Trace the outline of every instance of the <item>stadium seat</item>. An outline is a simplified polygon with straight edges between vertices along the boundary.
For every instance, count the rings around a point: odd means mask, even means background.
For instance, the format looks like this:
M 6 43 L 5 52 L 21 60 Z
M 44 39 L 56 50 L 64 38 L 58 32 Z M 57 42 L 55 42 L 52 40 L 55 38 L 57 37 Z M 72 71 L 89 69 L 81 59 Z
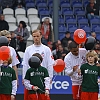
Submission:
M 65 34 L 65 33 L 67 30 L 68 29 L 64 26 L 59 26 L 59 34 Z
M 17 15 L 26 16 L 26 10 L 22 8 L 19 8 L 15 9 L 15 17 L 17 17 Z
M 28 26 L 28 18 L 26 17 L 17 17 L 17 25 L 18 25 L 20 21 L 24 21 Z
M 38 15 L 38 10 L 34 8 L 29 8 L 27 11 L 27 17 L 32 16 L 33 17 L 37 17 Z
M 10 15 L 14 16 L 14 10 L 10 8 L 7 8 L 3 9 L 3 14 L 6 15 Z
M 29 22 L 30 27 L 33 23 L 34 26 L 40 23 L 40 18 L 33 18 L 35 19 L 31 18 L 30 17 Z
M 64 19 L 67 17 L 65 16 L 70 16 L 68 17 L 73 16 L 74 16 L 73 10 L 67 10 L 61 13 L 64 15 Z
M 86 33 L 87 36 L 89 36 L 91 32 L 91 28 L 88 26 L 84 26 L 86 27 L 82 27 L 82 28 Z
M 26 3 L 25 7 L 26 5 L 26 9 L 33 8 L 35 8 L 35 3 Z
M 68 30 L 71 34 L 75 33 L 73 32 L 78 28 L 74 26 L 72 28 L 71 26 Z
M 15 27 L 16 23 L 16 17 L 15 19 L 12 15 L 12 17 L 5 17 L 5 19 L 8 23 L 8 24 L 13 26 L 14 25 Z
M 100 26 L 98 26 L 94 28 L 93 31 L 97 33 L 95 34 L 99 34 L 100 35 Z M 100 40 L 100 39 L 99 38 L 99 40 Z M 99 36 L 99 37 L 100 37 L 100 36 Z
M 17 30 L 17 26 L 15 25 L 11 26 L 13 25 L 9 25 L 9 31 L 11 32 L 15 30 L 16 28 Z
M 80 19 L 78 19 L 78 25 L 80 28 L 82 24 L 82 26 L 86 26 L 90 23 L 88 23 L 88 19 L 84 18 Z
M 50 17 L 50 14 L 49 10 L 43 10 L 39 12 L 40 19 L 42 19 L 44 17 Z
M 47 8 L 47 4 L 46 3 L 42 3 L 40 2 L 36 5 L 37 9 L 42 8 Z

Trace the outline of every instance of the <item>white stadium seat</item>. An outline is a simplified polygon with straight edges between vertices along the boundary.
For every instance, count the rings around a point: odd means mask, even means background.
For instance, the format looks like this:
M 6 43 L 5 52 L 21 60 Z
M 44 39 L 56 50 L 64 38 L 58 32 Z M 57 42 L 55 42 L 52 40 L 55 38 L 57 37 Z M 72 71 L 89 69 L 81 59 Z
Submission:
M 38 16 L 38 10 L 34 8 L 29 8 L 27 11 L 27 17 L 31 16 L 36 17 Z
M 14 16 L 14 10 L 10 8 L 7 8 L 3 9 L 3 14 L 6 15 L 10 15 Z
M 19 15 L 23 15 L 26 16 L 26 10 L 22 8 L 19 8 L 15 9 L 15 16 Z

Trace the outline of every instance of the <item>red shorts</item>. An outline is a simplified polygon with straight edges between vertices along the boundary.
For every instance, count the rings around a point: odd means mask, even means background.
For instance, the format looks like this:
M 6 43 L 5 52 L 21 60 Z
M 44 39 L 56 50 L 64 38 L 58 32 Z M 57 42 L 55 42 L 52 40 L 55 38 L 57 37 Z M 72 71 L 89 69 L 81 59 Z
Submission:
M 96 92 L 81 92 L 81 100 L 98 100 L 98 93 Z
M 50 97 L 49 96 L 45 96 L 45 94 L 29 94 L 28 96 L 28 100 L 50 100 Z
M 11 95 L 1 94 L 0 95 L 0 100 L 11 100 Z
M 46 100 L 50 100 L 50 97 L 49 96 L 45 96 L 45 94 L 36 94 L 38 95 L 34 94 L 29 94 L 29 91 L 26 89 L 24 89 L 24 100 Z M 38 96 L 38 99 L 37 98 Z
M 28 100 L 28 96 L 29 92 L 25 87 L 24 92 L 24 100 Z
M 72 87 L 73 99 L 76 100 L 80 100 L 81 92 L 81 86 L 79 85 L 73 85 Z

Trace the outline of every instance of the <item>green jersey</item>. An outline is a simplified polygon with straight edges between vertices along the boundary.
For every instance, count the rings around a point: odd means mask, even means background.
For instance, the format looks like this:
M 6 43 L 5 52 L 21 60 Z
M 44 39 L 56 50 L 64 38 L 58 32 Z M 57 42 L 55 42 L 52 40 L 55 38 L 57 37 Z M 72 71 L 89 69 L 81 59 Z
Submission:
M 98 80 L 98 76 L 100 76 L 100 67 L 99 67 L 95 65 L 90 65 L 87 63 L 85 64 L 83 64 L 80 69 L 81 69 L 81 74 L 83 75 L 82 86 L 82 91 L 87 92 L 99 92 L 99 87 L 97 82 Z
M 33 85 L 33 86 L 38 86 L 41 90 L 37 90 L 37 93 L 43 93 L 43 91 L 45 91 L 45 84 L 44 81 L 45 81 L 44 78 L 49 77 L 49 75 L 47 69 L 41 66 L 39 68 L 35 69 L 34 68 L 30 68 L 27 70 L 25 78 L 26 80 L 29 80 L 31 85 Z M 30 94 L 36 93 L 34 90 L 29 90 L 29 92 Z M 43 90 L 43 91 L 40 91 Z
M 16 75 L 14 69 L 10 68 L 12 67 L 8 67 L 4 68 L 6 67 L 1 67 L 0 78 L 1 76 L 0 85 L 0 94 L 11 94 L 12 92 L 12 81 L 16 80 Z

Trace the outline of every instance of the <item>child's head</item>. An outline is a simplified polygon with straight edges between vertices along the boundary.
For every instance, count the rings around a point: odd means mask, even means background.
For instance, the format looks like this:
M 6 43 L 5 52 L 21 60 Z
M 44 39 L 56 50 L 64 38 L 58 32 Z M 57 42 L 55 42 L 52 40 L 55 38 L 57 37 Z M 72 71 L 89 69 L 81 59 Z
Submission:
M 86 55 L 87 62 L 92 64 L 97 62 L 98 61 L 98 57 L 97 53 L 93 50 L 91 51 L 89 51 Z
M 41 63 L 43 60 L 42 56 L 38 53 L 35 53 L 31 56 L 36 56 L 40 59 Z

